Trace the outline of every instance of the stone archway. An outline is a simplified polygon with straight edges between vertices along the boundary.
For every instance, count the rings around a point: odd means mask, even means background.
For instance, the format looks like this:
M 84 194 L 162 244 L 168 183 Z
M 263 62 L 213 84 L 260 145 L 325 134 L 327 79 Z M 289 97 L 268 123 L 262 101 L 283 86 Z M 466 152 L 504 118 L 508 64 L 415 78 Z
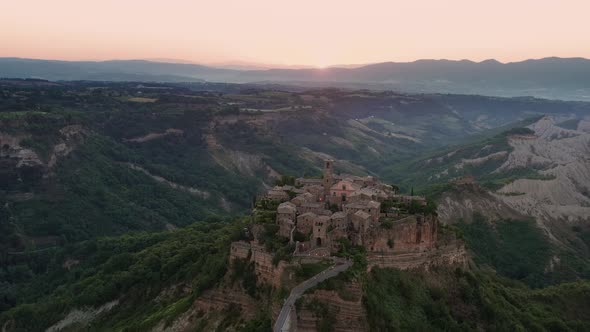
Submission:
M 316 245 L 317 247 L 321 247 L 322 245 L 322 241 L 320 237 L 316 238 Z

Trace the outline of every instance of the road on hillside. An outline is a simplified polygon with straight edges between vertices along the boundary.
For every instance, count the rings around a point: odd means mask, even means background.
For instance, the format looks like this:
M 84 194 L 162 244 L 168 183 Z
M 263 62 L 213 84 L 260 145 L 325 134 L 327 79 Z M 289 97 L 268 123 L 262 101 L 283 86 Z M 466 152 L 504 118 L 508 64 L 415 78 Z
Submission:
M 315 286 L 325 280 L 333 277 L 346 270 L 352 266 L 352 261 L 348 260 L 334 260 L 337 264 L 323 271 L 293 288 L 289 296 L 285 302 L 275 323 L 273 330 L 275 332 L 288 331 L 289 324 L 287 324 L 291 310 L 298 298 L 307 290 Z

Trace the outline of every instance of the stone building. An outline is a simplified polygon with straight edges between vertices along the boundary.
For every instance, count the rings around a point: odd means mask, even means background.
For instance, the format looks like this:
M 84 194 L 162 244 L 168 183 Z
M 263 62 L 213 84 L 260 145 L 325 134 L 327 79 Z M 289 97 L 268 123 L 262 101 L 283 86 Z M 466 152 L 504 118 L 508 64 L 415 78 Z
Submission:
M 378 222 L 380 215 L 380 211 L 381 203 L 374 201 L 360 201 L 353 203 L 345 204 L 343 207 L 343 211 L 348 214 L 351 215 L 358 211 L 362 211 L 370 215 L 372 221 Z
M 330 217 L 331 221 L 331 225 L 335 228 L 339 229 L 346 230 L 348 226 L 348 216 L 346 213 L 342 212 L 334 212 Z
M 334 183 L 333 170 L 333 160 L 326 160 L 324 163 L 324 167 L 322 183 L 324 190 L 324 195 L 328 195 L 329 193 L 329 188 L 331 188 Z
M 303 187 L 305 191 L 313 195 L 313 201 L 319 202 L 323 202 L 324 200 L 324 190 L 323 186 L 319 185 L 315 184 L 317 185 L 311 185 Z
M 359 233 L 366 232 L 369 228 L 371 224 L 371 215 L 361 210 L 359 210 L 352 214 L 351 217 L 352 225 L 354 230 Z
M 373 200 L 374 201 L 382 202 L 387 199 L 388 199 L 389 195 L 383 190 L 379 188 L 375 187 L 365 187 L 349 195 L 349 202 L 353 202 Z
M 301 178 L 297 178 L 295 181 L 296 186 L 316 186 L 314 185 L 321 186 L 322 184 L 322 179 L 311 178 L 307 178 L 299 177 Z
M 330 217 L 326 216 L 320 216 L 315 219 L 313 227 L 313 232 L 311 240 L 314 247 L 321 247 L 328 246 L 328 243 L 326 235 L 328 227 L 330 223 Z
M 305 203 L 312 203 L 316 201 L 314 195 L 308 192 L 301 193 L 303 194 L 298 195 L 290 201 L 298 207 L 304 204 Z
M 323 214 L 324 207 L 324 203 L 318 202 L 305 202 L 298 206 L 297 208 L 297 212 L 300 213 L 306 213 L 311 212 L 319 215 Z
M 311 212 L 306 212 L 308 213 L 304 213 L 297 216 L 297 222 L 296 227 L 297 231 L 303 234 L 309 234 L 311 233 L 313 224 L 317 217 L 317 215 Z
M 330 204 L 334 204 L 339 206 L 347 202 L 350 195 L 360 190 L 361 186 L 348 179 L 342 180 L 331 186 L 329 190 L 329 200 Z
M 289 196 L 288 193 L 278 186 L 275 186 L 267 192 L 266 197 L 271 200 L 275 200 L 281 202 L 289 200 Z
M 290 237 L 290 232 L 295 226 L 297 210 L 295 205 L 290 202 L 285 202 L 278 205 L 276 219 L 279 226 L 279 235 L 285 237 Z

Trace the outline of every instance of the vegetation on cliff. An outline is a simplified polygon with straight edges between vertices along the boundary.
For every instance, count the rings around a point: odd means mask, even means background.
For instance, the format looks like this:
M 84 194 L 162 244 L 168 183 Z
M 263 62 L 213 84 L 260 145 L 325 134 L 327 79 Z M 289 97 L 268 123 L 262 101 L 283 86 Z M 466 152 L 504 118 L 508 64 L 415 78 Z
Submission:
M 474 253 L 475 260 L 478 264 L 492 266 L 500 275 L 522 281 L 533 287 L 546 286 L 545 269 L 551 257 L 551 247 L 545 237 L 532 221 L 506 220 L 500 220 L 491 225 L 483 216 L 476 214 L 471 224 L 462 223 L 458 225 L 469 247 Z
M 429 331 L 470 331 L 477 330 L 500 331 L 582 331 L 590 329 L 590 315 L 586 309 L 590 304 L 590 282 L 583 281 L 534 290 L 518 282 L 498 276 L 487 270 L 465 271 L 459 268 L 453 271 L 440 270 L 427 274 L 375 268 L 369 275 L 365 285 L 366 296 L 364 300 L 371 330 L 386 331 L 420 330 Z
M 67 246 L 54 252 L 31 252 L 21 257 L 21 264 L 2 271 L 0 301 L 4 311 L 0 316 L 0 325 L 7 323 L 14 331 L 40 331 L 64 318 L 71 310 L 97 307 L 114 300 L 118 301 L 116 309 L 103 316 L 86 329 L 97 331 L 107 329 L 127 331 L 144 331 L 163 321 L 169 322 L 190 307 L 194 299 L 217 283 L 226 273 L 230 242 L 241 239 L 243 223 L 237 221 L 230 223 L 198 223 L 172 232 L 127 234 L 119 237 L 109 237 L 90 240 Z
M 491 267 L 501 275 L 524 283 L 535 288 L 578 280 L 580 278 L 586 279 L 590 278 L 590 264 L 585 258 L 574 255 L 571 251 L 552 243 L 537 225 L 531 220 L 500 220 L 491 222 L 481 215 L 474 213 L 474 220 L 470 223 L 459 222 L 457 226 L 468 247 L 472 251 L 474 260 L 478 265 Z

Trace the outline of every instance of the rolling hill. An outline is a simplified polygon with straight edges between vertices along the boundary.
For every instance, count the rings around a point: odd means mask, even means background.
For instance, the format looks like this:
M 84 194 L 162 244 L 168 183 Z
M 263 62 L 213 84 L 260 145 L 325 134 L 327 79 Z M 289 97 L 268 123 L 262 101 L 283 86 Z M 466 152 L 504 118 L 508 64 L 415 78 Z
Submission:
M 141 60 L 118 60 L 98 62 L 77 62 L 12 58 L 0 58 L 0 77 L 11 78 L 38 78 L 52 80 L 142 81 L 176 82 L 203 81 L 244 83 L 249 82 L 262 82 L 294 84 L 306 86 L 334 86 L 354 88 L 369 88 L 383 90 L 396 90 L 410 92 L 428 92 L 493 95 L 498 96 L 532 96 L 544 98 L 574 100 L 590 100 L 590 60 L 579 58 L 547 58 L 508 63 L 503 63 L 493 60 L 487 60 L 483 62 L 439 60 L 421 60 L 404 63 L 390 62 L 373 64 L 352 68 L 242 70 L 209 67 L 195 64 L 157 62 Z

